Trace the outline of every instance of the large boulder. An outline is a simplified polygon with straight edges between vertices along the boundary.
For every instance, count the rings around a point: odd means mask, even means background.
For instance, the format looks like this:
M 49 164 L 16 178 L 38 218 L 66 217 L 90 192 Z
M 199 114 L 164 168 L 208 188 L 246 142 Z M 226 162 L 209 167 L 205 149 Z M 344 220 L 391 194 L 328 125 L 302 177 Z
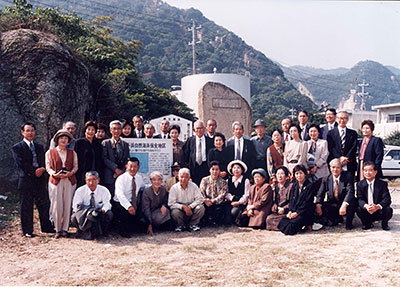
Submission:
M 23 122 L 28 121 L 34 122 L 37 128 L 36 139 L 47 148 L 51 138 L 65 120 L 72 120 L 82 127 L 83 117 L 88 104 L 88 85 L 89 75 L 86 67 L 73 52 L 54 35 L 26 29 L 19 29 L 0 33 L 0 109 L 1 119 L 0 139 L 0 177 L 9 178 L 13 176 L 14 166 L 11 150 L 12 145 L 21 140 L 20 127 Z

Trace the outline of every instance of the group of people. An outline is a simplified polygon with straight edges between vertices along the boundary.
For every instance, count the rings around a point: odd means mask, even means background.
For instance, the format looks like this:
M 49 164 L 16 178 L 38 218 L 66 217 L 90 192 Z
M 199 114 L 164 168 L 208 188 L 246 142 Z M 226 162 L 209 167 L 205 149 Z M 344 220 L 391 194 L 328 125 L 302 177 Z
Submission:
M 265 134 L 267 124 L 262 120 L 255 120 L 253 137 L 245 137 L 243 124 L 237 121 L 232 124 L 232 136 L 228 141 L 222 133 L 217 132 L 217 122 L 211 118 L 205 124 L 199 120 L 194 123 L 194 134 L 184 142 L 179 140 L 180 127 L 163 120 L 160 125 L 160 134 L 154 136 L 154 126 L 149 123 L 145 124 L 141 116 L 133 117 L 132 122 L 115 120 L 109 123 L 110 138 L 106 138 L 106 126 L 89 120 L 84 127 L 84 138 L 74 139 L 76 128 L 74 122 L 66 122 L 52 139 L 49 150 L 45 153 L 43 146 L 34 141 L 36 129 L 34 123 L 24 123 L 21 128 L 23 139 L 12 148 L 19 175 L 18 187 L 21 197 L 21 223 L 24 236 L 33 237 L 33 202 L 38 208 L 42 232 L 55 232 L 55 238 L 67 237 L 70 224 L 78 229 L 77 236 L 88 239 L 107 234 L 114 227 L 121 236 L 129 238 L 133 232 L 144 231 L 153 234 L 154 230 L 197 231 L 204 225 L 235 225 L 279 230 L 285 234 L 290 235 L 324 226 L 334 226 L 344 222 L 346 229 L 353 229 L 353 219 L 356 212 L 361 220 L 363 229 L 372 229 L 374 221 L 381 220 L 381 229 L 390 230 L 388 223 L 392 216 L 391 199 L 386 182 L 382 180 L 383 141 L 373 135 L 374 123 L 369 120 L 362 121 L 363 140 L 357 140 L 357 132 L 347 127 L 348 114 L 342 110 L 337 115 L 335 109 L 328 109 L 325 114 L 327 123 L 321 126 L 308 123 L 307 111 L 299 111 L 297 124 L 287 118 L 282 120 L 280 129 L 274 129 L 271 136 Z M 154 171 L 150 176 L 151 185 L 146 186 L 139 172 L 140 163 L 138 158 L 130 157 L 126 137 L 172 139 L 173 153 L 172 177 L 165 180 L 160 172 Z M 45 185 L 45 170 L 48 175 L 48 189 Z

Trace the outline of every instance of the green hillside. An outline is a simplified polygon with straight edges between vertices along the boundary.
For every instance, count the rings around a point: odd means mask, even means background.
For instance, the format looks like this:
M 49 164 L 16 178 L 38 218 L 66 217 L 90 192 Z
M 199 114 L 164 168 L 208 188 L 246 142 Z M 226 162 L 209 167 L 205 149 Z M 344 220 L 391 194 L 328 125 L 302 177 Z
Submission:
M 243 74 L 249 70 L 251 77 L 251 86 L 253 113 L 253 117 L 258 117 L 279 115 L 279 117 L 289 114 L 288 110 L 291 108 L 312 110 L 316 108 L 312 101 L 298 93 L 291 84 L 284 76 L 282 70 L 262 53 L 254 49 L 233 33 L 218 25 L 203 16 L 201 12 L 195 9 L 182 10 L 171 6 L 161 1 L 153 0 L 84 0 L 80 1 L 72 0 L 44 0 L 30 2 L 36 6 L 41 7 L 58 7 L 62 10 L 74 11 L 85 19 L 92 19 L 96 16 L 113 16 L 113 21 L 108 24 L 114 30 L 113 34 L 125 41 L 138 40 L 142 43 L 136 67 L 146 81 L 157 87 L 169 89 L 173 85 L 179 85 L 182 77 L 192 73 L 192 57 L 191 48 L 188 44 L 191 39 L 191 33 L 187 30 L 192 24 L 192 20 L 203 27 L 198 34 L 202 42 L 196 45 L 197 73 L 212 73 L 214 66 L 218 72 Z M 0 0 L 1 4 L 11 0 Z
M 347 98 L 350 89 L 358 88 L 358 91 L 361 91 L 359 85 L 363 80 L 370 85 L 364 89 L 370 94 L 366 104 L 368 110 L 373 105 L 400 102 L 400 77 L 392 72 L 396 70 L 392 70 L 374 61 L 362 61 L 357 64 L 348 71 L 337 74 L 332 73 L 318 74 L 317 70 L 293 68 L 292 67 L 284 68 L 286 77 L 295 85 L 299 80 L 312 93 L 317 103 L 325 101 L 335 107 L 337 107 L 342 98 Z

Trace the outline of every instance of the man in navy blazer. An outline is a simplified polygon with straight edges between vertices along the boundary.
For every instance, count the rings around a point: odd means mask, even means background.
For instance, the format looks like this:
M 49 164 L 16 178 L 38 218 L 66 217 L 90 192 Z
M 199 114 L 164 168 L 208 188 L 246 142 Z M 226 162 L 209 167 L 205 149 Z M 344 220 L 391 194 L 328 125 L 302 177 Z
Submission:
M 339 158 L 342 163 L 343 169 L 342 174 L 348 177 L 349 181 L 352 182 L 354 181 L 355 173 L 357 169 L 356 155 L 357 147 L 357 132 L 353 130 L 346 127 L 349 117 L 347 112 L 342 111 L 337 114 L 338 126 L 328 132 L 327 138 L 329 154 L 328 158 L 328 162 L 335 158 Z M 341 135 L 344 134 L 344 140 L 342 141 Z
M 138 115 L 135 115 L 132 119 L 133 124 L 135 128 L 134 129 L 132 132 L 132 137 L 135 138 L 144 138 L 145 136 L 143 129 L 144 123 L 143 117 Z
M 354 195 L 354 187 L 353 183 L 348 181 L 346 177 L 341 176 L 342 168 L 341 163 L 339 159 L 333 159 L 330 163 L 331 174 L 323 178 L 316 197 L 316 214 L 320 217 L 320 221 L 323 225 L 334 226 L 344 221 L 342 216 L 346 215 L 346 229 L 350 230 L 354 228 L 352 223 L 357 206 L 357 201 Z
M 250 176 L 252 171 L 255 166 L 256 157 L 257 157 L 256 151 L 252 141 L 243 137 L 244 131 L 244 127 L 242 123 L 236 120 L 232 125 L 232 131 L 234 136 L 228 140 L 227 145 L 228 162 L 235 160 L 241 160 L 247 165 L 248 169 L 245 175 Z
M 115 182 L 116 178 L 125 172 L 125 167 L 129 157 L 129 144 L 121 139 L 120 135 L 122 131 L 122 124 L 119 120 L 115 120 L 110 123 L 110 132 L 113 138 L 109 139 L 103 140 L 102 144 L 103 148 L 104 175 L 104 185 L 110 192 L 113 199 L 115 188 Z
M 305 141 L 311 140 L 308 132 L 309 125 L 308 122 L 309 117 L 307 111 L 303 110 L 300 110 L 298 114 L 298 119 L 299 125 L 301 129 L 301 139 Z
M 207 158 L 209 150 L 213 147 L 213 139 L 205 136 L 205 128 L 204 124 L 201 120 L 197 120 L 194 124 L 194 130 L 195 134 L 187 139 L 183 147 L 185 163 L 190 170 L 191 177 L 193 182 L 199 186 L 202 178 L 209 175 L 209 169 L 207 163 Z M 200 146 L 201 150 L 198 149 Z
M 381 226 L 383 230 L 390 230 L 388 223 L 393 214 L 393 210 L 390 206 L 391 202 L 391 197 L 388 188 L 387 183 L 377 178 L 376 179 L 377 170 L 373 162 L 364 162 L 363 169 L 364 179 L 357 183 L 357 193 L 358 203 L 357 214 L 362 222 L 362 229 L 366 230 L 372 228 L 374 221 L 382 220 Z
M 326 110 L 325 114 L 325 118 L 327 122 L 325 125 L 323 125 L 320 127 L 321 131 L 319 135 L 320 138 L 326 140 L 327 140 L 328 131 L 338 126 L 338 124 L 336 121 L 336 111 L 334 108 L 330 108 Z
M 45 187 L 46 182 L 44 174 L 45 170 L 45 163 L 44 150 L 43 146 L 33 141 L 35 137 L 36 131 L 35 125 L 33 123 L 27 122 L 21 126 L 21 133 L 24 139 L 12 147 L 12 150 L 18 173 L 18 189 L 20 193 L 20 208 L 21 224 L 23 235 L 27 237 L 33 237 L 33 205 L 35 201 L 38 210 L 41 228 L 41 232 L 54 233 L 54 229 L 49 219 L 49 200 L 48 193 Z

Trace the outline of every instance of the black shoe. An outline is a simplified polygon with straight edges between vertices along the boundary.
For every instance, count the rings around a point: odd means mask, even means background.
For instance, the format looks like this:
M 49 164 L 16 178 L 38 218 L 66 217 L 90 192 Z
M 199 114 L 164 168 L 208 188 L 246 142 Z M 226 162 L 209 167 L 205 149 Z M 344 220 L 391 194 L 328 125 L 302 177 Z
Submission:
M 74 236 L 74 238 L 78 239 L 82 238 L 82 231 L 78 229 Z
M 392 229 L 387 225 L 389 224 L 382 224 L 382 229 L 386 231 L 388 231 Z
M 27 238 L 31 238 L 36 237 L 36 235 L 32 233 L 27 233 L 23 235 L 23 236 Z
M 120 236 L 124 237 L 125 238 L 131 238 L 131 235 L 128 233 L 124 232 L 120 232 Z
M 346 225 L 345 229 L 347 230 L 351 230 L 354 229 L 354 225 Z
M 369 224 L 371 225 L 363 225 L 362 228 L 363 230 L 367 230 L 373 228 L 373 224 Z

